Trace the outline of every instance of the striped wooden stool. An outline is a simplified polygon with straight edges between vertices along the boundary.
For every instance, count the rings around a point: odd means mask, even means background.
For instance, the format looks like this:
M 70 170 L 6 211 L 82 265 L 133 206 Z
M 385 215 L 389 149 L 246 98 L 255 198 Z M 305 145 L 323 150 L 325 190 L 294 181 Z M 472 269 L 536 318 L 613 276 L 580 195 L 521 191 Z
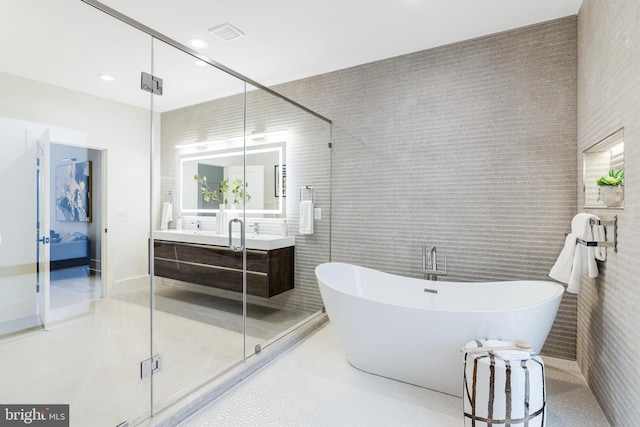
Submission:
M 474 427 L 502 426 L 509 427 L 545 427 L 546 395 L 544 365 L 540 356 L 523 351 L 504 350 L 468 353 L 465 354 L 464 383 L 463 393 L 465 426 Z M 465 348 L 508 346 L 514 343 L 495 340 L 476 340 L 466 344 Z

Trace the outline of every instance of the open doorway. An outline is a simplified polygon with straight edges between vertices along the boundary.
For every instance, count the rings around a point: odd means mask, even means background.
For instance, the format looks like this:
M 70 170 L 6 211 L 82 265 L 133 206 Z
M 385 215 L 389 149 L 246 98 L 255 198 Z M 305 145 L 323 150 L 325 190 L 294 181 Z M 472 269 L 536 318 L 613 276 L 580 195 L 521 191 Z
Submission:
M 53 322 L 89 312 L 93 301 L 102 295 L 103 270 L 102 241 L 104 193 L 105 181 L 103 174 L 106 152 L 86 148 L 86 134 L 83 132 L 0 116 L 0 138 L 3 142 L 3 155 L 0 161 L 0 172 L 3 191 L 10 209 L 4 209 L 0 215 L 2 243 L 0 250 L 0 338 L 48 326 Z M 74 179 L 65 179 L 64 172 Z
M 83 147 L 66 145 L 52 142 L 50 148 L 50 230 L 48 230 L 50 241 L 50 306 L 52 317 L 57 320 L 80 314 L 89 310 L 93 301 L 102 296 L 102 236 L 103 160 L 103 151 Z

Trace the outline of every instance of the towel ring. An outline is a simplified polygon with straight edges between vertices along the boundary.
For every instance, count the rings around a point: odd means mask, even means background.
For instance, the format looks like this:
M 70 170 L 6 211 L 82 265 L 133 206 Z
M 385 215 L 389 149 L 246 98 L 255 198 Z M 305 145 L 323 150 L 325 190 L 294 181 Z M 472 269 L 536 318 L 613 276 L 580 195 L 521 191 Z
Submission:
M 305 186 L 300 187 L 300 201 L 303 201 L 303 192 L 310 192 L 311 200 L 314 205 L 316 201 L 316 200 L 314 187 L 312 186 L 307 185 Z

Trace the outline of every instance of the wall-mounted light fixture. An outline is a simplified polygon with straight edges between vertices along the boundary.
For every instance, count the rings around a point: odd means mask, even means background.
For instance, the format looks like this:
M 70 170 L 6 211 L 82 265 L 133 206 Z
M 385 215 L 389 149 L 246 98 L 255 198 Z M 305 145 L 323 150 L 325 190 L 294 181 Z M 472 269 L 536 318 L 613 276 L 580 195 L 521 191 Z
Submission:
M 193 149 L 199 151 L 207 151 L 211 145 L 218 144 L 223 144 L 227 141 L 223 140 L 213 140 L 209 141 L 197 141 L 193 143 L 189 143 L 181 144 L 176 145 L 175 148 L 180 149 Z
M 278 142 L 286 141 L 288 134 L 288 129 L 253 133 L 245 136 L 241 136 L 215 140 L 199 141 L 175 145 L 176 149 L 192 152 L 216 151 L 239 147 L 244 144 L 247 146 L 254 146 Z

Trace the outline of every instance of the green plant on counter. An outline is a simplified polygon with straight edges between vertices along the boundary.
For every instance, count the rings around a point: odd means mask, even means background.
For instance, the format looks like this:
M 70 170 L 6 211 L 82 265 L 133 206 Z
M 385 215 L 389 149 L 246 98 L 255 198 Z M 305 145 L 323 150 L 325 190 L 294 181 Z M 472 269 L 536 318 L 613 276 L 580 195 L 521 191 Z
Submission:
M 217 191 L 212 190 L 208 183 L 206 176 L 200 177 L 199 174 L 194 174 L 194 180 L 198 181 L 203 199 L 206 202 L 213 203 L 217 201 L 221 204 L 225 205 L 229 202 L 224 196 L 229 190 L 229 186 L 227 180 L 224 180 L 220 182 L 219 190 Z
M 601 177 L 595 182 L 599 186 L 624 186 L 624 169 L 620 169 L 616 171 L 610 170 L 608 176 Z

